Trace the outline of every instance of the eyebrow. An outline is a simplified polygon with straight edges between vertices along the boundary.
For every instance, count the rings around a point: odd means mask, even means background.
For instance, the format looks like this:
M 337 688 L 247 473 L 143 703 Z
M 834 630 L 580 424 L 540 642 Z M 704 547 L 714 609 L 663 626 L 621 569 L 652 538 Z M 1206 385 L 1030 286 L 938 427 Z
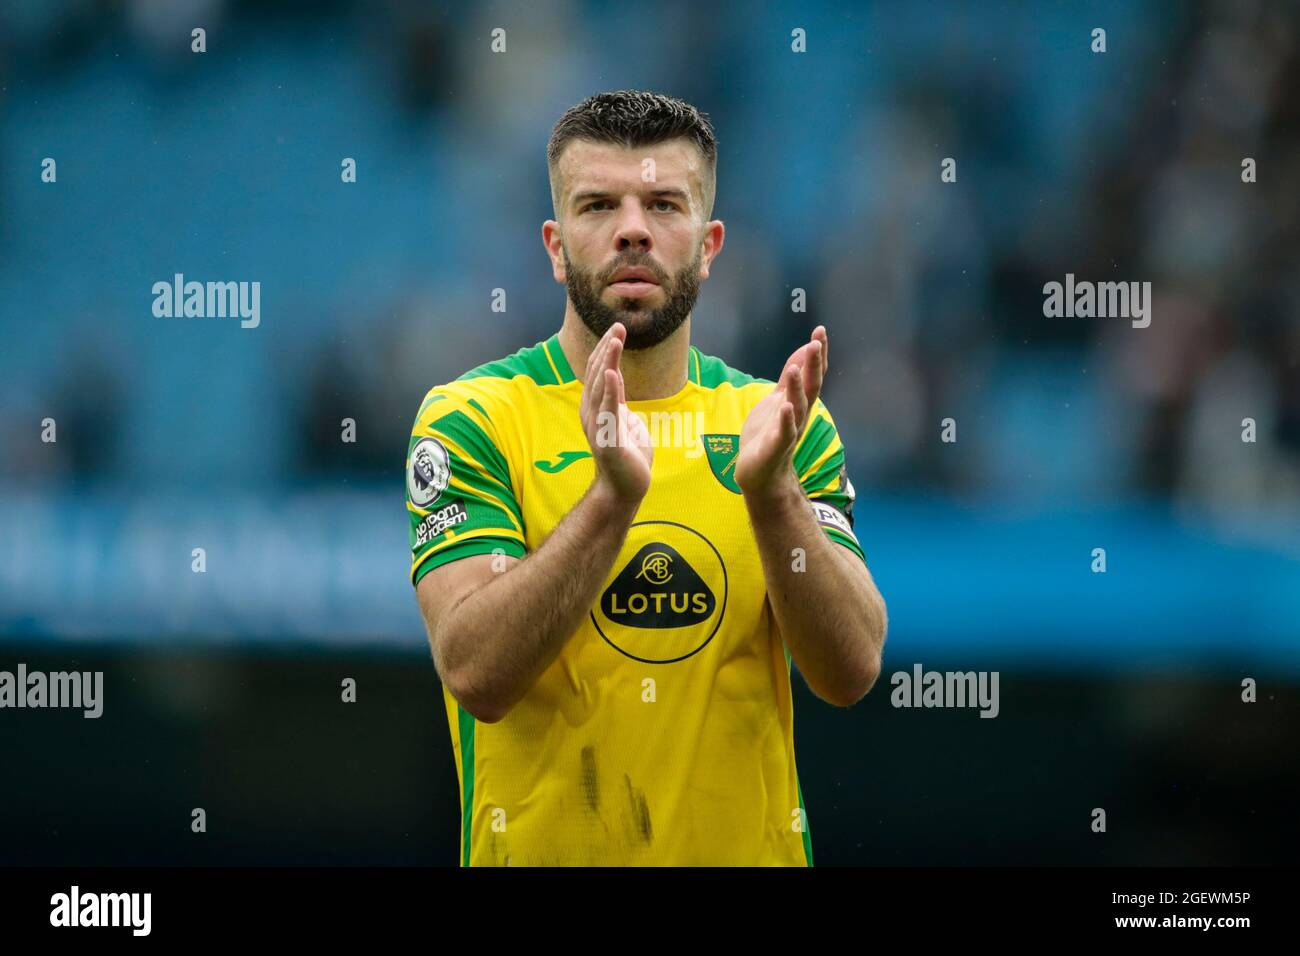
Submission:
M 576 206 L 590 200 L 613 198 L 614 193 L 608 191 L 588 190 L 575 194 L 571 199 L 571 205 Z M 675 198 L 689 206 L 690 198 L 688 193 L 682 189 L 672 188 L 662 188 L 651 191 L 650 195 L 656 197 Z

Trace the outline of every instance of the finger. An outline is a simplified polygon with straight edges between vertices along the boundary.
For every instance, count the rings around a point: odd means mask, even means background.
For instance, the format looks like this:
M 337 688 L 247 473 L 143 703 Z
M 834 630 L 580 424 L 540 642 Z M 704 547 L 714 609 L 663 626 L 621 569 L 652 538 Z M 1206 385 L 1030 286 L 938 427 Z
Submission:
M 593 382 L 599 383 L 599 393 L 603 397 L 606 391 L 607 381 L 606 373 L 612 369 L 616 369 L 618 360 L 616 356 L 611 355 L 614 350 L 622 347 L 611 331 L 606 334 L 599 347 L 599 354 L 594 354 L 591 375 Z
M 798 435 L 798 429 L 795 420 L 795 408 L 791 402 L 786 401 L 776 410 L 769 434 L 767 447 L 770 458 L 780 458 L 788 455 L 796 444 Z
M 601 336 L 596 345 L 589 354 L 586 365 L 586 374 L 589 375 L 596 362 L 598 356 L 610 335 L 610 330 L 607 330 L 605 334 Z
M 587 388 L 594 388 L 597 378 L 603 378 L 602 371 L 604 367 L 604 354 L 611 335 L 607 332 L 597 344 L 589 356 L 585 372 L 585 380 Z
M 801 424 L 807 412 L 808 403 L 804 388 L 804 370 L 797 365 L 790 366 L 789 379 L 785 395 L 787 401 L 792 405 L 796 415 L 796 422 Z
M 606 368 L 602 377 L 602 401 L 601 406 L 602 410 L 617 411 L 618 407 L 618 383 L 619 373 L 615 370 Z
M 821 343 L 821 352 L 822 358 L 821 362 L 823 375 L 828 371 L 829 365 L 829 351 L 828 334 L 825 326 L 818 326 L 813 333 L 813 338 Z
M 594 380 L 600 382 L 600 392 L 604 395 L 606 379 L 605 373 L 611 369 L 618 370 L 623 344 L 617 333 L 622 327 L 617 324 L 607 331 L 598 347 L 598 353 L 593 355 L 593 362 L 591 373 Z
M 795 398 L 795 390 L 797 386 L 799 371 L 799 365 L 792 362 L 784 369 L 779 383 L 783 399 L 786 401 L 793 402 Z
M 815 347 L 811 340 L 800 347 L 792 357 L 791 364 L 797 364 L 803 373 L 807 373 L 816 361 L 816 357 L 814 351 Z
M 780 432 L 782 443 L 782 451 L 786 450 L 796 441 L 797 433 L 795 407 L 788 402 L 782 405 L 780 416 Z
M 599 368 L 593 367 L 588 377 L 586 389 L 589 396 L 588 401 L 588 409 L 596 413 L 602 410 L 605 390 L 605 380 L 603 371 Z
M 625 345 L 625 327 L 620 323 L 614 323 L 606 333 L 607 339 L 601 359 L 601 368 L 617 368 L 621 359 L 622 350 Z
M 623 341 L 616 337 L 611 337 L 604 358 L 604 368 L 619 371 L 623 346 Z
M 615 442 L 621 444 L 623 439 L 617 399 L 617 385 L 615 378 L 618 373 L 606 368 L 601 378 L 602 386 L 602 396 L 598 421 L 598 427 L 603 428 L 612 420 L 615 424 Z
M 607 365 L 608 351 L 616 341 L 622 347 L 626 334 L 626 328 L 620 323 L 614 323 L 603 335 L 589 357 L 588 364 L 588 372 L 594 371 L 598 373 Z
M 809 360 L 804 369 L 802 385 L 806 400 L 810 406 L 816 401 L 819 395 L 824 373 L 822 347 L 820 341 L 815 340 L 809 344 Z
M 624 396 L 624 382 L 619 363 L 621 358 L 622 342 L 616 337 L 611 339 L 606 359 L 605 379 L 612 409 L 617 416 L 619 444 L 626 444 L 627 438 L 625 418 L 626 408 Z
M 630 444 L 632 435 L 631 422 L 634 415 L 625 403 L 621 401 L 621 394 L 623 386 L 621 372 L 616 369 L 611 369 L 606 371 L 609 384 L 609 402 L 615 416 L 616 430 L 619 447 L 625 447 Z

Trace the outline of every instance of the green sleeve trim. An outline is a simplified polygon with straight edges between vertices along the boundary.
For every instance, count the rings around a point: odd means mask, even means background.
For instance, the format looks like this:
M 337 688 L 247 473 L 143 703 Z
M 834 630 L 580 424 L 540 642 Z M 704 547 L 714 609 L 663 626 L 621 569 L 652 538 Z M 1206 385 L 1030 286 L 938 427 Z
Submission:
M 522 559 L 526 553 L 524 545 L 516 539 L 501 537 L 480 537 L 444 549 L 431 554 L 417 566 L 412 576 L 412 585 L 417 585 L 422 577 L 430 571 L 447 563 L 474 555 L 491 554 L 498 548 L 508 555 Z
M 827 418 L 820 417 L 809 423 L 802 441 L 793 454 L 793 465 L 796 473 L 801 474 L 815 462 L 825 451 L 835 439 L 836 429 Z M 816 474 L 809 478 L 814 479 Z
M 458 726 L 461 751 L 462 781 L 462 853 L 461 866 L 466 867 L 470 866 L 473 804 L 475 787 L 475 735 L 477 720 L 457 702 Z
M 847 497 L 839 494 L 841 490 L 839 476 L 844 464 L 843 450 L 841 449 L 828 457 L 816 471 L 808 476 L 801 484 L 806 494 L 815 499 L 828 498 L 830 502 L 843 510 L 842 499 Z
M 834 542 L 844 547 L 852 552 L 866 565 L 866 560 L 864 552 L 858 543 L 838 529 L 834 528 L 822 527 L 829 538 Z
M 474 505 L 475 512 L 485 511 L 491 513 L 481 516 L 477 512 L 463 530 L 476 529 L 498 520 L 509 522 L 508 512 L 518 524 L 518 530 L 523 528 L 522 512 L 514 497 L 512 488 L 508 483 L 503 487 L 483 473 L 466 465 L 458 473 L 453 463 L 453 475 L 456 480 L 469 488 L 469 493 L 458 487 L 449 488 L 447 495 L 448 500 L 459 498 Z M 412 533 L 421 519 L 413 514 Z M 436 510 L 440 502 L 434 502 L 428 510 Z M 454 462 L 461 462 L 457 456 Z M 497 505 L 499 500 L 504 507 Z

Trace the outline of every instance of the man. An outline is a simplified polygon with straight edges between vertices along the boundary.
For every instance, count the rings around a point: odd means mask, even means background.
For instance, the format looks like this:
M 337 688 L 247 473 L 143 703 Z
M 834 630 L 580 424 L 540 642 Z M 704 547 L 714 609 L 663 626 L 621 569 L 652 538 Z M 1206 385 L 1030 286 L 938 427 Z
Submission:
M 461 865 L 812 865 L 811 840 L 794 758 L 790 668 L 792 658 L 814 693 L 834 705 L 849 707 L 869 690 L 879 673 L 887 616 L 852 528 L 853 489 L 845 474 L 843 448 L 819 394 L 829 357 L 824 327 L 791 355 L 776 384 L 734 370 L 690 345 L 691 309 L 724 239 L 723 222 L 712 220 L 717 142 L 707 118 L 679 99 L 622 90 L 592 97 L 565 113 L 551 133 L 548 161 L 556 219 L 543 224 L 542 240 L 568 296 L 562 328 L 550 338 L 430 390 L 418 411 L 406 462 L 414 583 L 443 689 L 461 788 Z

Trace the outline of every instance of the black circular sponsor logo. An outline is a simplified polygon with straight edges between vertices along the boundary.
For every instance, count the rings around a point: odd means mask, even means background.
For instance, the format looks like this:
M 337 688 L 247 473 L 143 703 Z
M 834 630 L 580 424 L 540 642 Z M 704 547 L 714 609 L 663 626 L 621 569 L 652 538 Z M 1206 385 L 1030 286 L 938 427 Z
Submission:
M 715 636 L 726 610 L 728 584 L 725 565 L 717 548 L 700 533 L 684 525 L 668 521 L 634 522 L 614 567 L 618 569 L 604 589 L 590 615 L 600 636 L 621 654 L 645 663 L 674 663 L 696 654 Z

